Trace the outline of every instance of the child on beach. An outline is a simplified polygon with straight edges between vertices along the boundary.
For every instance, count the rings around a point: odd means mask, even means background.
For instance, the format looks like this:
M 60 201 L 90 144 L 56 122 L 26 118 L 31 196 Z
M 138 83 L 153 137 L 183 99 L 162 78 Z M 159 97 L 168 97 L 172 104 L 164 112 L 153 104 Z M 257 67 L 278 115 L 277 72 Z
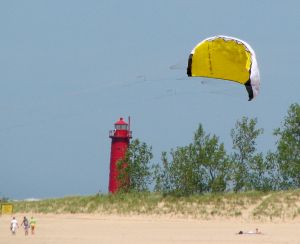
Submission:
M 31 234 L 34 235 L 35 233 L 36 221 L 33 216 L 32 218 L 31 216 L 30 222 Z
M 28 219 L 26 217 L 25 215 L 21 224 L 21 227 L 23 225 L 24 226 L 25 236 L 27 236 L 28 235 L 29 223 Z
M 13 219 L 11 221 L 10 225 L 10 229 L 13 235 L 17 234 L 16 233 L 17 228 L 19 228 L 17 220 L 16 220 L 14 216 Z

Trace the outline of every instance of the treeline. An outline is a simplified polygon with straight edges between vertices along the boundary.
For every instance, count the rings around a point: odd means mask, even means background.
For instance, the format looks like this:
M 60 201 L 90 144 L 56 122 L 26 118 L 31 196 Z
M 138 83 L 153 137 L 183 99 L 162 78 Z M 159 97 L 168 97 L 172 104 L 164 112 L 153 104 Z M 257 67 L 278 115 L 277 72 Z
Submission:
M 269 151 L 265 155 L 257 149 L 256 139 L 263 134 L 263 128 L 257 128 L 257 119 L 243 117 L 237 121 L 231 132 L 232 144 L 232 153 L 227 153 L 224 145 L 216 135 L 206 133 L 201 123 L 194 134 L 193 140 L 188 146 L 174 148 L 169 152 L 162 152 L 160 163 L 152 163 L 153 156 L 152 147 L 137 139 L 132 140 L 124 160 L 118 162 L 119 175 L 118 179 L 121 186 L 121 191 L 130 192 L 156 191 L 164 194 L 183 195 L 200 194 L 210 192 L 226 192 L 231 191 L 235 192 L 248 191 L 273 191 L 300 188 L 300 105 L 296 103 L 291 105 L 280 127 L 274 130 L 273 135 L 277 138 L 274 151 Z

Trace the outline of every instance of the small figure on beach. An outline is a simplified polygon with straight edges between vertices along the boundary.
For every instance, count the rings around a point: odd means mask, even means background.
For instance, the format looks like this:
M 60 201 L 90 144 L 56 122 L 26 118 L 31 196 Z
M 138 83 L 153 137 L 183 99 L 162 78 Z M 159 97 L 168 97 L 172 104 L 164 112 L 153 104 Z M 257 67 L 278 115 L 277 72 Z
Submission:
M 33 217 L 31 217 L 30 222 L 31 234 L 34 235 L 35 234 L 36 222 L 35 218 Z
M 21 224 L 21 226 L 25 227 L 24 228 L 25 234 L 26 237 L 28 234 L 29 226 L 29 222 L 26 216 L 25 215 Z
M 13 235 L 17 234 L 16 233 L 17 228 L 19 228 L 18 222 L 14 216 L 13 219 L 11 221 L 10 225 L 10 229 Z
M 258 230 L 260 229 L 256 228 L 255 231 L 253 231 L 251 230 L 246 232 L 242 231 L 242 230 L 237 233 L 237 234 L 241 235 L 242 234 L 262 234 L 262 232 Z

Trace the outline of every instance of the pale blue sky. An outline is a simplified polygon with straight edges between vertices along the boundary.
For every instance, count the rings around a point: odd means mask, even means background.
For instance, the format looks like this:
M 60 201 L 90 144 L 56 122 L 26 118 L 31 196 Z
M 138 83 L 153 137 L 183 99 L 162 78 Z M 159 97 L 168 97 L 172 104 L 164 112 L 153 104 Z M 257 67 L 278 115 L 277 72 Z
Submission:
M 206 132 L 217 134 L 230 152 L 231 146 L 230 131 L 241 116 L 258 117 L 258 123 L 265 131 L 258 141 L 259 151 L 274 149 L 273 129 L 280 126 L 290 104 L 299 101 L 300 82 L 298 76 L 300 64 L 299 54 L 300 26 L 300 1 L 274 1 L 268 0 L 245 1 L 240 0 L 214 1 L 187 0 L 115 1 L 36 0 L 20 1 L 9 0 L 0 2 L 0 131 L 0 195 L 16 199 L 56 197 L 81 194 L 93 194 L 98 191 L 107 192 L 109 168 L 110 144 L 108 132 L 118 118 L 131 116 L 133 137 L 152 145 L 156 162 L 160 160 L 160 153 L 190 143 L 197 126 L 202 123 Z M 261 75 L 261 93 L 255 101 L 248 102 L 245 88 L 235 83 L 187 78 L 185 68 L 190 51 L 202 39 L 219 34 L 233 36 L 247 41 L 256 52 Z M 177 70 L 169 69 L 176 64 Z

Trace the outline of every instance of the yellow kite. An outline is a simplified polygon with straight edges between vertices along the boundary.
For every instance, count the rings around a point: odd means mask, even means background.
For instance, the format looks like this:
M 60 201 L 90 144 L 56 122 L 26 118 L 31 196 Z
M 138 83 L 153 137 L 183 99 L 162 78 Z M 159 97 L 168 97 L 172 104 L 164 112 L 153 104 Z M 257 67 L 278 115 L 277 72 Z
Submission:
M 249 96 L 249 101 L 256 97 L 259 93 L 260 77 L 255 53 L 249 44 L 237 38 L 225 36 L 214 36 L 206 39 L 199 43 L 192 51 L 189 57 L 187 71 L 187 76 L 198 77 L 205 77 L 214 78 L 233 81 L 245 85 L 247 91 Z

